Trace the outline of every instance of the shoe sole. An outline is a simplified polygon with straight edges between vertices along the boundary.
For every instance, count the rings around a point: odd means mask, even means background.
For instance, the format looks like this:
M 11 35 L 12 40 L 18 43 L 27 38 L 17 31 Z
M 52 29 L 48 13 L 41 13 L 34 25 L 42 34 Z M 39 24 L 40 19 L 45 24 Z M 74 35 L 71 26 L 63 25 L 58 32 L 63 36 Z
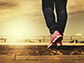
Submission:
M 61 44 L 57 44 L 56 42 L 56 44 L 58 47 L 62 46 L 62 41 Z
M 49 48 L 53 45 L 59 42 L 63 39 L 63 36 L 61 35 L 59 36 L 53 40 L 53 44 L 51 44 L 47 47 Z

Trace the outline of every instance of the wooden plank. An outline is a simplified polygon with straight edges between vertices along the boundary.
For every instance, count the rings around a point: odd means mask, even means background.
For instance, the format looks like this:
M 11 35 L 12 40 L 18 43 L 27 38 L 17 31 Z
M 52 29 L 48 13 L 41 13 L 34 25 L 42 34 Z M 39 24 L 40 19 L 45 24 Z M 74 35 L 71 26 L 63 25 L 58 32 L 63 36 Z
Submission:
M 66 62 L 71 63 L 84 63 L 84 55 L 61 55 L 47 56 L 17 56 L 16 60 L 13 60 L 13 57 L 15 56 L 2 55 L 4 56 L 0 55 L 0 63 L 68 63 Z

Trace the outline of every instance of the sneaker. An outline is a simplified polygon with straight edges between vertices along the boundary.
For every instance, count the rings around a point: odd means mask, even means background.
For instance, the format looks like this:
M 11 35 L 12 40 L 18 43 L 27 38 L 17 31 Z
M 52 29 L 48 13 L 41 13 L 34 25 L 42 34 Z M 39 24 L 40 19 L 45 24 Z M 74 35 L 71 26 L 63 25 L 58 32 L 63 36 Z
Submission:
M 62 42 L 59 42 L 55 44 L 58 46 L 62 46 Z
M 62 35 L 57 31 L 55 31 L 51 36 L 51 41 L 48 46 L 49 49 L 53 44 L 60 42 L 61 42 L 62 38 Z

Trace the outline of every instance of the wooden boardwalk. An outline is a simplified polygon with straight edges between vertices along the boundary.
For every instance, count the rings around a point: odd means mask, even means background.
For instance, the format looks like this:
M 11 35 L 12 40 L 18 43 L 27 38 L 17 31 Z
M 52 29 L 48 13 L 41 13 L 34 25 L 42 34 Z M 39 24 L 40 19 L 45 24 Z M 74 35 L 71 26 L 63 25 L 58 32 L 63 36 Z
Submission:
M 84 55 L 61 55 L 47 56 L 16 56 L 16 59 L 14 55 L 10 56 L 6 55 L 0 55 L 0 63 L 84 63 Z
M 77 46 L 73 47 L 74 46 L 65 46 L 58 48 L 57 47 L 54 49 L 48 49 L 46 45 L 37 45 L 39 46 L 35 45 L 32 46 L 30 45 L 31 46 L 27 45 L 23 46 L 25 45 L 0 45 L 0 63 L 84 63 L 84 46 L 79 46 L 81 47 Z

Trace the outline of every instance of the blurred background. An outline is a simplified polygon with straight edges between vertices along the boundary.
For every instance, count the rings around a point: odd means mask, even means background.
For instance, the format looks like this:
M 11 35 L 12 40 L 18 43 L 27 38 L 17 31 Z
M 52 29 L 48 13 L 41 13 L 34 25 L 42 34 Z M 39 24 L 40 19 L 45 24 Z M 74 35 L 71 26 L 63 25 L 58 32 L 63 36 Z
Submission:
M 37 41 L 42 42 L 40 41 L 44 42 L 44 38 L 46 40 L 48 40 L 47 42 L 49 42 L 49 40 L 48 39 L 50 38 L 48 37 L 50 34 L 48 28 L 46 26 L 42 11 L 42 5 L 41 7 L 42 3 L 41 0 L 0 0 L 0 35 L 1 39 L 0 37 L 1 43 L 2 41 L 7 42 L 13 42 L 17 41 L 22 42 L 33 42 L 33 39 L 34 39 L 38 38 L 39 40 Z M 72 40 L 72 36 L 81 36 L 82 39 L 84 39 L 84 1 L 82 0 L 68 0 L 67 8 L 68 12 L 68 20 L 66 28 L 64 33 L 65 39 L 68 38 L 70 40 Z M 77 37 L 76 39 L 80 38 L 81 37 Z M 32 41 L 30 40 L 28 39 L 32 39 Z M 33 38 L 31 38 L 32 36 Z

